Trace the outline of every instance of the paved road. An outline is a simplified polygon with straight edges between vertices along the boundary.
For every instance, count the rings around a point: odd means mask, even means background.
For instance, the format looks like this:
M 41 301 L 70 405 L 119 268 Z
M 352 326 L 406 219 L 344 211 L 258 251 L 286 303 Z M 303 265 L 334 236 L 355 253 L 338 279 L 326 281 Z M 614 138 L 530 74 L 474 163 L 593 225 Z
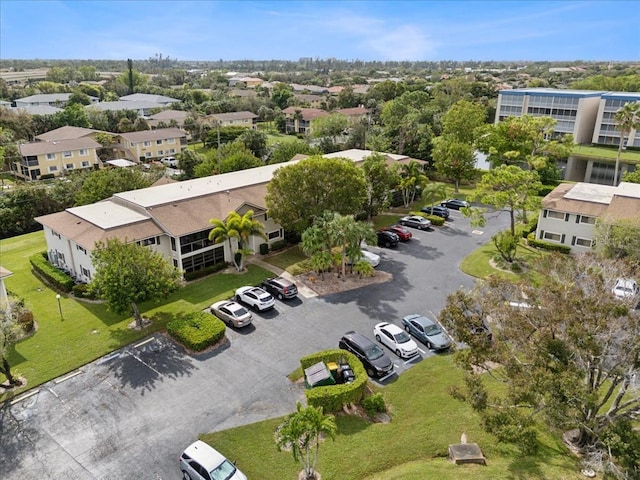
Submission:
M 180 452 L 201 433 L 220 430 L 290 413 L 304 393 L 301 387 L 291 384 L 285 377 L 298 366 L 299 357 L 321 349 L 336 347 L 341 334 L 352 329 L 371 335 L 373 325 L 382 320 L 398 320 L 407 313 L 436 313 L 442 308 L 447 293 L 473 284 L 473 280 L 459 271 L 459 262 L 469 252 L 488 241 L 494 232 L 506 226 L 507 216 L 490 221 L 483 232 L 472 233 L 467 220 L 453 210 L 452 219 L 445 227 L 426 232 L 414 231 L 414 240 L 393 250 L 383 249 L 380 269 L 393 274 L 393 281 L 324 297 L 304 298 L 287 303 L 278 302 L 276 310 L 254 315 L 254 325 L 243 331 L 228 330 L 229 344 L 213 353 L 192 357 L 160 334 L 150 337 L 148 343 L 132 345 L 79 369 L 77 373 L 42 385 L 32 396 L 0 409 L 0 470 L 2 479 L 72 479 L 76 480 L 173 479 L 180 477 L 177 461 Z M 394 358 L 399 373 L 413 365 Z M 423 348 L 425 359 L 434 354 Z

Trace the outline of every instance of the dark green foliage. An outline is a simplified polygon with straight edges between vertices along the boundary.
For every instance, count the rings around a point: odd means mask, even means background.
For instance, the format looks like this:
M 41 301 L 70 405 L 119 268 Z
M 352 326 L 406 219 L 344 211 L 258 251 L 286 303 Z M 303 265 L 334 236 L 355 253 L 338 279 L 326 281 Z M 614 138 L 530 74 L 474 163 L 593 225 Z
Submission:
M 80 283 L 73 286 L 72 291 L 73 295 L 78 298 L 94 299 L 98 298 L 96 294 L 91 287 L 87 284 Z
M 47 283 L 54 289 L 60 291 L 68 293 L 71 292 L 74 285 L 73 279 L 66 273 L 60 270 L 49 263 L 46 252 L 41 252 L 30 257 L 30 262 L 35 272 Z
M 215 344 L 224 337 L 226 328 L 223 322 L 213 315 L 203 312 L 193 312 L 184 317 L 170 321 L 167 325 L 167 332 L 176 340 L 184 345 L 191 350 L 196 351 L 201 351 Z
M 426 218 L 431 221 L 433 227 L 434 226 L 440 226 L 444 225 L 445 221 L 445 219 L 441 217 L 434 215 L 426 215 Z
M 527 241 L 528 245 L 537 248 L 545 250 L 559 252 L 565 254 L 569 254 L 571 250 L 569 246 L 557 244 L 552 243 L 535 239 L 535 233 L 530 233 L 527 237 Z
M 628 480 L 636 480 L 640 479 L 640 432 L 633 428 L 633 424 L 627 420 L 622 420 L 610 426 L 604 433 L 602 440 L 607 449 L 619 462 L 626 470 Z
M 278 240 L 272 243 L 270 249 L 271 247 L 271 251 L 276 251 L 281 250 L 287 247 L 288 243 L 287 240 L 283 239 L 282 240 Z
M 364 398 L 362 402 L 362 406 L 370 417 L 374 417 L 376 413 L 386 412 L 386 406 L 384 398 L 380 392 L 374 394 Z
M 229 266 L 229 262 L 221 262 L 202 269 L 189 272 L 185 272 L 183 276 L 186 281 L 190 281 L 201 278 L 220 271 L 223 270 Z
M 360 402 L 363 397 L 368 378 L 362 363 L 352 353 L 339 349 L 335 349 L 315 353 L 304 357 L 300 359 L 301 366 L 303 370 L 321 361 L 326 363 L 331 362 L 340 363 L 346 361 L 350 366 L 354 372 L 355 378 L 354 382 L 347 384 L 342 384 L 316 387 L 305 391 L 308 404 L 318 407 L 322 407 L 325 412 L 331 412 L 340 410 L 346 404 L 352 403 L 356 404 Z
M 42 185 L 27 185 L 18 187 L 0 195 L 0 238 L 6 238 L 39 230 L 43 227 L 35 221 L 34 217 L 56 212 L 73 205 L 61 203 L 53 194 L 52 189 Z
M 557 185 L 542 185 L 542 186 L 538 191 L 538 196 L 543 197 L 544 197 L 550 193 L 555 189 Z

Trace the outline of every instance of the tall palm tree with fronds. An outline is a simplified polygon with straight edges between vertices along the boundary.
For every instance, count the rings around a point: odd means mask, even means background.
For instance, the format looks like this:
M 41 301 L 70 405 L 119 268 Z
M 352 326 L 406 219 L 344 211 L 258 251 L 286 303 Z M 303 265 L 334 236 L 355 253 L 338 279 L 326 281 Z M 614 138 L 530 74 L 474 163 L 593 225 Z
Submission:
M 640 102 L 629 102 L 616 112 L 615 119 L 617 123 L 616 127 L 620 132 L 619 148 L 617 154 L 614 175 L 613 185 L 618 186 L 619 168 L 621 153 L 625 139 L 630 133 L 632 129 L 640 129 Z
M 410 162 L 401 166 L 399 175 L 400 181 L 398 188 L 402 191 L 404 204 L 406 208 L 415 200 L 416 190 L 422 187 L 428 183 L 428 177 L 423 173 L 423 169 L 421 164 L 414 160 L 410 160 Z
M 266 236 L 264 232 L 264 225 L 253 218 L 254 212 L 249 210 L 242 216 L 234 211 L 230 212 L 225 221 L 214 218 L 209 221 L 214 227 L 209 233 L 209 240 L 215 243 L 221 243 L 227 241 L 231 252 L 233 255 L 233 261 L 234 265 L 239 272 L 244 268 L 244 259 L 246 255 L 253 253 L 248 247 L 250 237 L 256 235 L 266 240 Z M 238 248 L 234 253 L 232 239 L 236 238 L 238 244 Z
M 291 449 L 294 461 L 301 461 L 305 480 L 313 480 L 317 479 L 316 469 L 319 452 L 320 441 L 322 436 L 335 439 L 337 428 L 334 415 L 324 415 L 322 407 L 311 406 L 305 407 L 298 401 L 296 413 L 290 414 L 280 426 L 276 433 L 276 444 L 279 450 L 284 448 Z

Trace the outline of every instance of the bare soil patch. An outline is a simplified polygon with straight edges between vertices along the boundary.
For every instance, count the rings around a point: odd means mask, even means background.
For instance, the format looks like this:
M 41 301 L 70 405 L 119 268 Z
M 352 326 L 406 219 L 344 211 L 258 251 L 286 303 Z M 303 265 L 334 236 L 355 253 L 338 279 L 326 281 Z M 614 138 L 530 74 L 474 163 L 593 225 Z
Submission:
M 339 277 L 337 273 L 332 272 L 328 273 L 324 273 L 323 277 L 313 272 L 295 276 L 296 282 L 304 285 L 314 291 L 320 296 L 346 291 L 377 283 L 383 283 L 391 280 L 393 276 L 386 272 L 376 271 L 374 276 L 361 278 L 357 275 L 349 274 L 344 277 Z

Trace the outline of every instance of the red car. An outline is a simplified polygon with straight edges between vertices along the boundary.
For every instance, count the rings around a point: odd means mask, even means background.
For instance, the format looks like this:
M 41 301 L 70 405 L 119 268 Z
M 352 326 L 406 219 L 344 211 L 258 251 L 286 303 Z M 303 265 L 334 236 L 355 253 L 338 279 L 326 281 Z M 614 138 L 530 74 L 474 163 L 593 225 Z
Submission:
M 405 227 L 401 225 L 394 225 L 383 229 L 396 233 L 401 241 L 405 242 L 411 239 L 412 237 L 412 233 Z

